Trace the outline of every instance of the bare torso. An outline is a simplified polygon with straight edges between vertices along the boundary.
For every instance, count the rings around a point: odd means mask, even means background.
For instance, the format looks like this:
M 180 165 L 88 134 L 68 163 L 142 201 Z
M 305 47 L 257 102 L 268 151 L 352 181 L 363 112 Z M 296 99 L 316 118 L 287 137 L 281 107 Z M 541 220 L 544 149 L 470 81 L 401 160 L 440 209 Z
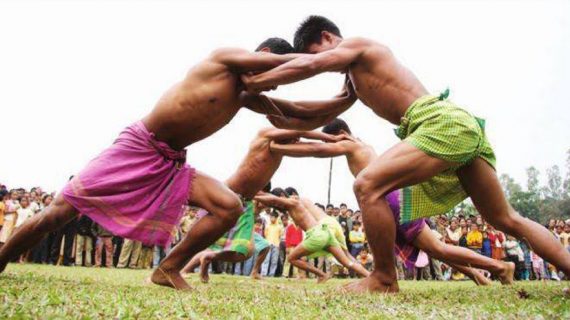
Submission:
M 248 153 L 234 174 L 226 180 L 226 185 L 233 191 L 240 194 L 247 199 L 251 199 L 261 190 L 265 187 L 281 164 L 282 159 L 282 155 L 272 153 L 269 147 L 271 139 L 263 135 L 262 130 L 250 145 Z
M 348 72 L 358 97 L 365 105 L 369 107 L 379 116 L 394 124 L 398 125 L 402 116 L 414 100 L 428 93 L 425 88 L 412 72 L 398 62 L 392 53 L 387 47 L 370 40 L 364 39 L 348 39 L 347 41 L 353 41 L 358 45 L 366 47 L 359 57 L 349 68 Z
M 241 91 L 239 77 L 226 66 L 211 59 L 206 59 L 191 69 L 183 81 L 175 85 L 162 96 L 151 113 L 142 120 L 149 131 L 153 132 L 158 140 L 165 142 L 173 148 L 179 150 L 193 143 L 201 140 L 211 135 L 227 124 L 235 115 L 240 108 L 239 95 Z
M 306 231 L 312 228 L 317 225 L 318 221 L 314 216 L 314 213 L 311 212 L 311 206 L 315 206 L 307 199 L 299 199 L 296 206 L 289 208 L 288 213 L 295 223 L 297 225 L 303 230 Z
M 345 140 L 341 142 L 344 143 L 350 144 L 348 149 L 350 150 L 346 155 L 348 165 L 350 170 L 354 177 L 355 177 L 373 161 L 377 156 L 375 151 L 372 146 L 366 144 L 359 139 L 352 140 Z

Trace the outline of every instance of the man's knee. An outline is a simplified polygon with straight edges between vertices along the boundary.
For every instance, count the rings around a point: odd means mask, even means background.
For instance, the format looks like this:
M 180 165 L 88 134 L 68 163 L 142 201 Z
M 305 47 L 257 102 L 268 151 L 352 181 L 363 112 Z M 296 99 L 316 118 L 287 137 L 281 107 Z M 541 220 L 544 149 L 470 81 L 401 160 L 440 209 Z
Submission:
M 377 198 L 381 197 L 384 194 L 382 185 L 372 179 L 366 175 L 359 175 L 355 181 L 353 186 L 354 192 L 359 202 L 373 201 Z

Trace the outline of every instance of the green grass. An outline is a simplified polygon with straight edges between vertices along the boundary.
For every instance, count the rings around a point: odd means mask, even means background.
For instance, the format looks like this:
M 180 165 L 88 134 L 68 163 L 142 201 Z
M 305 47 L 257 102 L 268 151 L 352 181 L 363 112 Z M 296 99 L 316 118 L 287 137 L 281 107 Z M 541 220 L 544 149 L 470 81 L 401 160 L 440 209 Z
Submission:
M 168 289 L 144 284 L 144 280 L 149 274 L 149 270 L 122 270 L 11 264 L 0 278 L 0 319 L 15 318 L 88 318 L 161 319 L 180 318 L 205 319 L 353 319 L 412 318 L 452 318 L 456 319 L 475 318 L 508 318 L 512 319 L 531 318 L 570 318 L 570 296 L 563 291 L 569 283 L 543 282 L 527 282 L 505 287 L 496 284 L 489 287 L 477 287 L 470 282 L 421 282 L 405 281 L 400 283 L 401 294 L 388 296 L 372 295 L 347 295 L 340 292 L 338 287 L 349 280 L 332 280 L 323 285 L 316 285 L 314 280 L 269 279 L 256 282 L 244 277 L 213 275 L 209 285 L 201 284 L 195 276 L 188 279 L 195 290 L 189 293 L 181 293 Z

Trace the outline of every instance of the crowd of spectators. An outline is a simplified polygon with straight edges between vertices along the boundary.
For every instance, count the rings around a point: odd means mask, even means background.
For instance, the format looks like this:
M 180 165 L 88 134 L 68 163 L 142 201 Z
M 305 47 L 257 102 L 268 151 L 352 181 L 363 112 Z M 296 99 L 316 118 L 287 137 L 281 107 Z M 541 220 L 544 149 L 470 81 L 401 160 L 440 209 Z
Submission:
M 188 206 L 177 230 L 172 244 L 166 247 L 149 246 L 137 241 L 117 237 L 83 214 L 58 230 L 50 234 L 35 247 L 18 258 L 16 262 L 72 266 L 144 269 L 156 267 L 169 251 L 188 231 L 195 220 L 198 208 Z M 541 280 L 546 279 L 559 280 L 564 276 L 535 254 L 525 241 L 520 241 L 495 229 L 479 216 L 458 214 L 434 217 L 428 220 L 428 224 L 439 239 L 449 244 L 466 247 L 490 258 L 515 262 L 517 280 Z M 310 276 L 302 272 L 298 272 L 286 259 L 289 252 L 303 240 L 304 233 L 289 217 L 287 213 L 276 209 L 256 207 L 255 231 L 270 243 L 270 249 L 259 271 L 262 276 L 304 278 Z M 30 190 L 18 189 L 7 190 L 5 186 L 0 187 L 0 247 L 28 219 L 37 214 L 53 200 L 55 193 L 46 193 L 39 186 Z M 324 206 L 317 203 L 328 215 L 335 217 L 343 228 L 350 253 L 369 270 L 373 269 L 373 258 L 368 248 L 360 210 L 353 210 L 343 203 L 338 206 L 331 204 Z M 395 262 L 400 279 L 435 280 L 461 280 L 467 277 L 421 252 L 414 266 L 408 269 L 398 256 Z M 250 259 L 240 263 L 212 263 L 212 272 L 240 275 L 250 275 L 256 258 L 255 252 Z M 570 219 L 566 221 L 550 220 L 546 228 L 570 251 Z M 340 277 L 354 277 L 332 257 L 320 257 L 311 261 L 319 268 Z M 297 192 L 292 188 L 282 189 L 276 188 L 272 193 L 286 195 Z

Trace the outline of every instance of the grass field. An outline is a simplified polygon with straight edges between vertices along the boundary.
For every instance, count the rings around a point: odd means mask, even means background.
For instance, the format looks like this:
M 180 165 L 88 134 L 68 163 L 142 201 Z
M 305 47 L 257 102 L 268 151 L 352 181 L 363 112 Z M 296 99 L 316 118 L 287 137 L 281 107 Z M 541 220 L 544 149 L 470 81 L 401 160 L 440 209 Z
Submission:
M 213 275 L 209 285 L 201 284 L 194 275 L 189 280 L 195 291 L 188 293 L 181 293 L 168 289 L 144 284 L 144 280 L 149 274 L 148 270 L 122 270 L 11 264 L 0 278 L 0 319 L 17 318 L 83 318 L 167 319 L 174 318 L 211 319 L 332 319 L 405 318 L 452 318 L 456 319 L 475 318 L 541 318 L 570 319 L 570 297 L 564 289 L 569 283 L 543 282 L 527 282 L 504 288 L 497 284 L 489 287 L 477 287 L 469 282 L 401 282 L 401 293 L 393 296 L 365 295 L 344 295 L 337 288 L 349 280 L 332 280 L 323 285 L 316 285 L 314 280 L 301 281 L 282 279 L 269 279 L 255 282 L 244 277 Z

